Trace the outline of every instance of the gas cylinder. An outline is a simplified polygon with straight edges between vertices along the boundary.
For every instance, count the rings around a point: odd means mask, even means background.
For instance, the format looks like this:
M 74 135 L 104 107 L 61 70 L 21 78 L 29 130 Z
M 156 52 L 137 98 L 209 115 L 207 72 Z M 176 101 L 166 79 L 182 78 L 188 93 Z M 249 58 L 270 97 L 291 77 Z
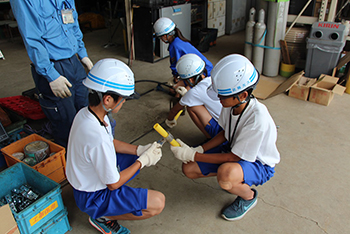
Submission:
M 258 70 L 260 74 L 262 72 L 264 55 L 264 49 L 265 48 L 261 47 L 265 45 L 266 26 L 264 22 L 265 17 L 265 13 L 264 9 L 260 9 L 259 12 L 258 21 L 255 25 L 254 30 L 255 30 L 254 35 L 254 43 L 255 45 L 253 51 L 253 60 L 252 62 L 257 70 Z
M 268 2 L 268 10 L 267 25 L 266 46 L 270 47 L 265 50 L 264 61 L 269 61 L 264 64 L 263 71 L 263 75 L 273 77 L 278 75 L 281 53 L 280 48 L 280 40 L 284 39 L 287 22 L 288 11 L 289 7 L 289 1 L 285 2 Z
M 253 39 L 255 20 L 255 8 L 251 8 L 249 14 L 249 20 L 246 25 L 245 38 L 246 42 L 245 45 L 244 55 L 251 61 L 252 61 L 252 57 L 253 47 L 252 42 L 253 44 Z

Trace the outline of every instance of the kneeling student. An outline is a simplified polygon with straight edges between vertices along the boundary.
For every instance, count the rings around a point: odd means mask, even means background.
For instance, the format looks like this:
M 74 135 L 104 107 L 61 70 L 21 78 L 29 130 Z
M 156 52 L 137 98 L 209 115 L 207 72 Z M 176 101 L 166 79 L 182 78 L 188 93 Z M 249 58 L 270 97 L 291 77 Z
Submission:
M 233 54 L 225 57 L 216 64 L 212 71 L 212 76 L 213 88 L 217 94 L 223 107 L 222 111 L 219 118 L 219 123 L 223 130 L 212 139 L 200 147 L 192 148 L 188 146 L 179 139 L 176 139 L 182 147 L 171 147 L 174 156 L 183 162 L 182 171 L 187 177 L 192 179 L 212 176 L 216 176 L 220 187 L 228 192 L 237 196 L 233 203 L 224 209 L 222 213 L 223 218 L 230 221 L 240 219 L 252 208 L 256 205 L 258 193 L 251 185 L 261 185 L 268 181 L 275 173 L 274 167 L 280 160 L 280 155 L 276 147 L 277 135 L 277 131 L 276 126 L 266 107 L 251 95 L 259 80 L 259 75 L 256 69 L 248 59 L 241 55 Z M 210 150 L 226 141 L 228 141 L 226 150 L 213 153 L 200 153 Z
M 140 188 L 134 188 L 124 185 L 135 177 L 144 166 L 148 167 L 156 164 L 160 159 L 162 155 L 160 144 L 156 143 L 136 146 L 113 138 L 113 136 L 108 114 L 117 113 L 121 108 L 126 99 L 131 98 L 134 93 L 134 75 L 128 66 L 116 59 L 103 59 L 96 63 L 89 73 L 83 84 L 90 89 L 89 98 L 89 106 L 80 110 L 75 117 L 70 133 L 68 142 L 66 175 L 69 182 L 73 188 L 75 201 L 80 210 L 90 215 L 89 222 L 102 233 L 116 233 L 120 234 L 129 233 L 128 229 L 118 224 L 117 220 L 137 220 L 146 219 L 161 213 L 165 204 L 165 197 L 161 192 Z
M 192 120 L 205 136 L 209 139 L 218 134 L 222 129 L 217 122 L 222 108 L 219 98 L 210 98 L 207 93 L 207 89 L 212 85 L 211 78 L 209 77 L 205 77 L 205 63 L 197 54 L 185 54 L 177 61 L 176 68 L 180 78 L 186 86 L 186 87 L 181 86 L 177 88 L 177 92 L 183 96 L 178 103 L 173 106 L 169 113 L 165 123 L 171 128 L 177 125 L 177 122 L 174 118 L 178 112 L 186 106 L 189 114 Z M 208 91 L 215 94 L 213 90 Z

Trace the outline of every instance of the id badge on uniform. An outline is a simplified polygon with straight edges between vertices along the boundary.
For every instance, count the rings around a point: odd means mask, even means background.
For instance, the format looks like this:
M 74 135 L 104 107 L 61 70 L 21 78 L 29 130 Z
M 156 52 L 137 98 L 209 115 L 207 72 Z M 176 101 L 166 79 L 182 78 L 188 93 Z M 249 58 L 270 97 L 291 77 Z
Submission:
M 73 13 L 73 9 L 62 9 L 61 12 L 64 25 L 65 24 L 75 23 L 74 22 Z

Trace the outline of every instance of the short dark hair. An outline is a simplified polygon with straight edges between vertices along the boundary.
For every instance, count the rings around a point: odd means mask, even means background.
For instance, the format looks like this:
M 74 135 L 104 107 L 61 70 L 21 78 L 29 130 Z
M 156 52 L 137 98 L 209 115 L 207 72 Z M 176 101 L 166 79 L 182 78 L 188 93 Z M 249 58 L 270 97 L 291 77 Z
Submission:
M 89 105 L 92 106 L 97 106 L 99 105 L 101 101 L 97 91 L 91 90 L 90 89 L 88 98 L 89 100 Z M 117 94 L 112 92 L 108 92 L 108 91 L 104 93 L 101 93 L 103 97 L 107 95 L 109 95 L 114 99 L 112 100 L 117 101 L 120 96 Z

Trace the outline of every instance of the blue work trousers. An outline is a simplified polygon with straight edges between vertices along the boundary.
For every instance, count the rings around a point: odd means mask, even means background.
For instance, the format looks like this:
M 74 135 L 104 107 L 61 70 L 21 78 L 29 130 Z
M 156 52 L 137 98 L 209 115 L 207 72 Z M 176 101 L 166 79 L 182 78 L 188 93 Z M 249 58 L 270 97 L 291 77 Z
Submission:
M 82 82 L 86 77 L 86 72 L 83 66 L 75 54 L 73 57 L 66 59 L 57 61 L 53 61 L 55 69 L 73 85 L 70 89 L 72 96 L 67 98 L 60 98 L 55 96 L 52 91 L 46 78 L 38 74 L 32 63 L 32 74 L 37 90 L 39 97 L 39 102 L 43 111 L 52 124 L 52 135 L 55 142 L 65 147 L 67 147 L 68 138 L 71 125 L 76 114 L 81 108 L 88 105 L 88 89 L 84 86 Z

